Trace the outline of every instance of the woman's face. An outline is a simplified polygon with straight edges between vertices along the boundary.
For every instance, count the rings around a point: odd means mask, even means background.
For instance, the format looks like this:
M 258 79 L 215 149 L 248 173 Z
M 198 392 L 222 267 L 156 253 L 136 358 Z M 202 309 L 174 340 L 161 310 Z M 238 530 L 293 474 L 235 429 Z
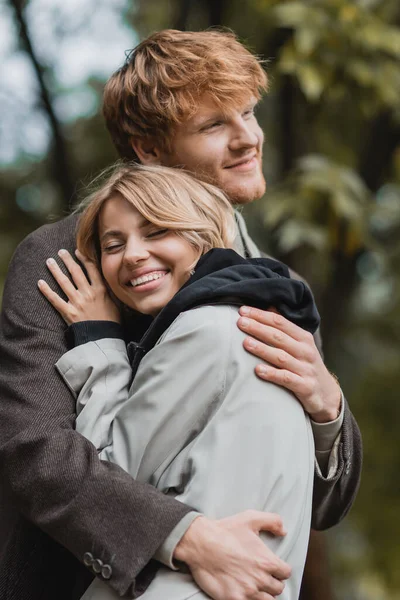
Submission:
M 189 278 L 190 270 L 199 257 L 199 252 L 187 241 L 172 231 L 161 229 L 150 223 L 127 201 L 120 196 L 116 196 L 106 201 L 99 216 L 99 235 L 101 251 L 101 264 L 104 277 L 113 293 L 121 302 L 137 311 L 154 316 L 167 304 Z

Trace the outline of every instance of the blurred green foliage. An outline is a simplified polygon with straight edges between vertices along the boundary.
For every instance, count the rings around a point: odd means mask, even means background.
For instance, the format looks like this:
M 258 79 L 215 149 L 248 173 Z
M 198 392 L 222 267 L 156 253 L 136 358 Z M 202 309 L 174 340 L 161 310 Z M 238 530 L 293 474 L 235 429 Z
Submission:
M 265 198 L 244 211 L 250 228 L 261 247 L 297 269 L 312 285 L 323 319 L 323 332 L 327 362 L 339 375 L 364 434 L 365 464 L 362 487 L 352 515 L 336 537 L 338 585 L 348 585 L 340 598 L 398 598 L 400 593 L 400 517 L 400 488 L 397 477 L 400 471 L 400 447 L 397 430 L 400 419 L 400 7 L 398 0 L 311 0 L 307 2 L 267 0 L 196 0 L 138 0 L 133 7 L 123 7 L 126 23 L 142 37 L 160 28 L 177 27 L 197 30 L 211 25 L 232 27 L 249 46 L 268 61 L 270 92 L 257 113 L 266 135 L 264 164 L 269 186 Z M 12 250 L 23 236 L 50 218 L 60 218 L 67 210 L 68 201 L 54 173 L 54 147 L 50 146 L 48 155 L 34 162 L 27 156 L 20 156 L 16 163 L 2 170 L 0 177 L 0 257 L 0 277 L 4 277 Z M 99 113 L 61 126 L 71 178 L 77 193 L 85 181 L 116 158 Z M 56 95 L 57 71 L 48 76 L 50 94 Z M 103 81 L 91 81 L 93 92 L 100 98 Z M 354 586 L 354 573 L 360 584 Z M 355 541 L 350 553 L 349 540 Z

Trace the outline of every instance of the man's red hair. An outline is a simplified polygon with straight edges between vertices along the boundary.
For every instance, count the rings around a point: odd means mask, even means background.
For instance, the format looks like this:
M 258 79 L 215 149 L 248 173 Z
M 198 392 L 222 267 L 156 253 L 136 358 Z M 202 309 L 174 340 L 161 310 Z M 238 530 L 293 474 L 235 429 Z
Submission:
M 103 113 L 114 144 L 123 159 L 138 160 L 131 143 L 132 137 L 152 137 L 165 149 L 169 149 L 169 141 L 174 127 L 194 114 L 198 108 L 200 99 L 205 96 L 224 110 L 243 104 L 252 96 L 258 99 L 267 88 L 267 76 L 262 67 L 262 61 L 243 46 L 232 32 L 212 30 L 197 32 L 185 32 L 174 30 L 165 30 L 155 33 L 138 45 L 129 55 L 124 65 L 112 75 L 106 85 L 104 93 Z

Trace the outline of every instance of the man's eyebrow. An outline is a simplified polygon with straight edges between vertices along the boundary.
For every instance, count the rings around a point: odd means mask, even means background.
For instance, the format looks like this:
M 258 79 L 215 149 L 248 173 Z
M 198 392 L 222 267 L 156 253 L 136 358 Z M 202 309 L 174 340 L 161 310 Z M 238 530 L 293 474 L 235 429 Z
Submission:
M 190 125 L 194 128 L 197 128 L 208 124 L 215 121 L 222 120 L 223 116 L 221 112 L 217 110 L 214 111 L 216 112 L 210 114 L 206 116 L 194 116 L 191 121 Z
M 217 113 L 216 111 L 216 113 L 205 118 L 200 117 L 196 120 L 194 120 L 194 126 L 197 127 L 207 125 L 210 123 L 224 119 L 222 113 Z
M 196 120 L 196 117 L 193 118 L 192 125 L 195 128 L 207 126 L 207 125 L 216 121 L 224 120 L 228 116 L 227 112 L 225 115 L 223 112 L 217 110 L 212 114 L 206 117 L 198 117 Z M 260 102 L 256 99 L 252 99 L 244 106 L 243 111 L 244 112 L 250 109 L 254 109 Z

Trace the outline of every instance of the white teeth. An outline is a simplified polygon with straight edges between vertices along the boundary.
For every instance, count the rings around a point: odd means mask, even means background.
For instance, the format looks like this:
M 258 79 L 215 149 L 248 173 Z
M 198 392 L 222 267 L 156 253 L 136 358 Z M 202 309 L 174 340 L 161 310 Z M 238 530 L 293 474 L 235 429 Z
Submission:
M 134 279 L 130 281 L 131 285 L 135 287 L 153 280 L 159 279 L 166 275 L 166 272 L 153 272 L 140 277 Z

